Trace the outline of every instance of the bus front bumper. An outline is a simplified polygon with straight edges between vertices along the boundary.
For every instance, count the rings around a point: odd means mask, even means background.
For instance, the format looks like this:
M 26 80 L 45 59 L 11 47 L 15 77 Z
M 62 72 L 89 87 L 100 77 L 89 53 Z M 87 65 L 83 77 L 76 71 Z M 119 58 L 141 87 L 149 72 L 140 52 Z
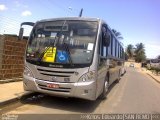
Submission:
M 96 100 L 96 82 L 94 81 L 84 82 L 68 83 L 51 82 L 49 81 L 41 80 L 26 76 L 25 74 L 23 78 L 23 82 L 24 90 L 29 91 L 31 91 L 43 93 L 55 96 L 68 97 L 73 97 L 80 98 L 88 100 Z M 56 88 L 53 88 L 55 85 L 59 87 Z

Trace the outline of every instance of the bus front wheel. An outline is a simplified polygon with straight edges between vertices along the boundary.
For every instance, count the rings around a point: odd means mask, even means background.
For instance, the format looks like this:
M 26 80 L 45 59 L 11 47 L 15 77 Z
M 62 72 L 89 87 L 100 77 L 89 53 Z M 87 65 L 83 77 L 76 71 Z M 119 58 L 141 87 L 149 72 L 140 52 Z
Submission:
M 119 70 L 118 77 L 116 80 L 116 83 L 119 83 L 121 74 L 121 70 Z
M 104 83 L 102 95 L 101 93 L 100 98 L 102 99 L 106 99 L 106 95 L 108 91 L 109 87 L 109 84 L 108 80 L 109 82 L 108 77 L 106 77 L 106 79 Z

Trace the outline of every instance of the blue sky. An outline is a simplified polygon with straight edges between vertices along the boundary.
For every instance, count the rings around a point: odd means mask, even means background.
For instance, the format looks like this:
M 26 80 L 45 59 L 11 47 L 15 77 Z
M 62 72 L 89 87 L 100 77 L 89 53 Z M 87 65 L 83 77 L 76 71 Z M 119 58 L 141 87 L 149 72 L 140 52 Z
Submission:
M 19 27 L 21 22 L 27 21 L 31 21 L 35 22 L 38 20 L 42 19 L 59 17 L 70 16 L 78 16 L 80 9 L 82 8 L 84 9 L 83 16 L 88 17 L 96 17 L 104 19 L 108 23 L 110 27 L 115 29 L 120 32 L 124 38 L 122 41 L 126 47 L 129 43 L 134 45 L 141 42 L 145 44 L 146 54 L 148 58 L 154 58 L 160 54 L 160 13 L 159 15 L 160 7 L 160 0 L 80 0 L 82 1 L 74 0 L 0 0 L 0 34 L 18 34 Z M 29 32 L 29 29 L 26 30 Z

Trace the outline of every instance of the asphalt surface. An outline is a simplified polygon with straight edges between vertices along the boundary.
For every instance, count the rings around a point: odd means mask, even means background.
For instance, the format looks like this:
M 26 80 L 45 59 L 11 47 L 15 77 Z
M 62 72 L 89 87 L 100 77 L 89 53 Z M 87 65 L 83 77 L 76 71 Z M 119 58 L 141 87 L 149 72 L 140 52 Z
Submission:
M 114 83 L 111 87 L 106 99 L 104 100 L 97 99 L 96 101 L 88 101 L 75 98 L 62 98 L 44 95 L 42 94 L 21 100 L 20 103 L 15 104 L 10 107 L 6 107 L 5 110 L 1 110 L 2 113 L 23 114 L 57 114 L 88 113 L 95 113 L 99 114 L 110 113 L 159 113 L 160 115 L 160 84 L 156 82 L 151 78 L 145 74 L 135 68 L 127 68 L 127 72 L 126 73 L 121 79 L 119 83 Z

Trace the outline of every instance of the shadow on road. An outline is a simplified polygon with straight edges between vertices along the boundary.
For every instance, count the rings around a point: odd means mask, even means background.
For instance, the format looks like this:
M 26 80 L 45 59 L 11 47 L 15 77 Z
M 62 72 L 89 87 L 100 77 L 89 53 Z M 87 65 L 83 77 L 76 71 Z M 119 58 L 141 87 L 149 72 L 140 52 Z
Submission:
M 21 103 L 28 104 L 33 104 L 39 106 L 43 106 L 43 107 L 56 109 L 68 111 L 73 112 L 87 113 L 91 113 L 94 112 L 94 111 L 99 105 L 103 100 L 99 99 L 99 98 L 95 101 L 91 101 L 75 98 L 64 98 L 52 96 L 41 94 L 40 93 L 35 95 L 34 95 L 28 98 L 25 98 L 21 99 Z M 113 89 L 113 88 L 116 84 L 117 83 L 113 83 L 110 87 L 108 94 L 110 93 L 111 89 Z M 107 99 L 106 97 L 105 102 Z
M 103 100 L 98 99 L 95 101 L 89 101 L 81 99 L 75 98 L 65 98 L 52 96 L 42 94 L 36 95 L 29 98 L 23 99 L 25 98 L 21 99 L 21 103 L 28 104 L 33 104 L 39 106 L 43 106 L 43 107 L 56 109 L 68 111 L 73 112 L 89 113 L 93 112 L 100 103 Z
M 96 101 L 90 101 L 77 98 L 67 98 L 51 96 L 39 93 L 36 93 L 29 96 L 24 97 L 23 96 L 20 100 L 21 105 L 28 104 L 39 106 L 41 106 L 47 108 L 51 108 L 61 110 L 73 112 L 87 113 L 91 113 L 95 111 L 95 110 L 99 105 L 100 103 L 108 100 L 108 95 L 111 94 L 112 94 L 111 91 L 117 83 L 118 82 L 114 82 L 110 87 L 105 100 L 101 100 L 99 97 Z M 121 81 L 122 80 L 118 81 L 121 82 Z

